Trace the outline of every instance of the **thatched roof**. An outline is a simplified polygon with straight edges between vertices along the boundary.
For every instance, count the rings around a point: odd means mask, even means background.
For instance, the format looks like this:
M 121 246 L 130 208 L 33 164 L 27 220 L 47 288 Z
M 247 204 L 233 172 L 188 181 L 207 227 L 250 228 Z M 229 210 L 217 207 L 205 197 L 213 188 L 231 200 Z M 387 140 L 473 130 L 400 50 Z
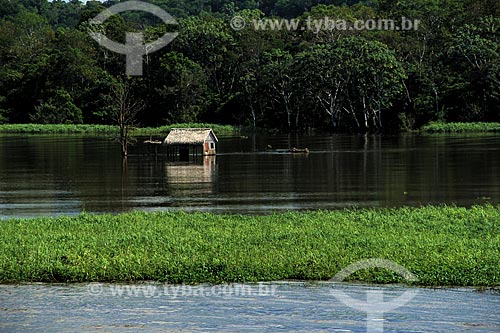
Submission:
M 218 142 L 218 140 L 211 128 L 173 128 L 170 132 L 164 142 L 164 144 L 169 145 L 200 145 L 202 144 L 211 137 L 213 141 Z

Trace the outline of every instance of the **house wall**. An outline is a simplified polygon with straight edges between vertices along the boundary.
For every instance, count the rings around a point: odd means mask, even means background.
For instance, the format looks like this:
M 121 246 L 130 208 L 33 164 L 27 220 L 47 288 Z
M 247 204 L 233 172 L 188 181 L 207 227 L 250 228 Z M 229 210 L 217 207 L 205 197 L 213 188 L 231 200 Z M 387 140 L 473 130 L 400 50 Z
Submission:
M 207 156 L 212 155 L 216 155 L 216 145 L 215 141 L 210 138 L 204 142 L 203 149 L 203 155 Z

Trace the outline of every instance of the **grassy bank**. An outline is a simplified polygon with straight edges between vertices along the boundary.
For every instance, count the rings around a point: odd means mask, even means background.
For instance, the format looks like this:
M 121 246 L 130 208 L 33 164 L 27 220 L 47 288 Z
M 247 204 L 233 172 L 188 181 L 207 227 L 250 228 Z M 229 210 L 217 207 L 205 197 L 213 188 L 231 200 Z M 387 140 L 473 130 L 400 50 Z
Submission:
M 325 212 L 287 213 L 265 216 L 190 214 L 181 212 L 147 213 L 139 212 L 114 216 L 85 214 L 75 217 L 1 220 L 0 243 L 0 282 L 6 283 L 24 281 L 66 282 L 87 281 L 130 281 L 151 280 L 186 283 L 281 280 L 285 279 L 328 280 L 342 269 L 359 260 L 369 258 L 381 258 L 395 261 L 418 276 L 420 285 L 500 286 L 500 207 L 482 206 L 470 209 L 451 207 L 437 207 L 386 209 L 368 209 Z M 356 273 L 353 278 L 361 281 L 381 283 L 403 282 L 396 274 L 383 270 L 369 270 Z
M 435 122 L 429 124 L 422 127 L 421 132 L 426 133 L 493 133 L 500 132 L 500 123 L 483 123 L 479 122 L 473 123 L 443 123 Z
M 27 124 L 4 124 L 0 126 L 0 133 L 38 134 L 84 134 L 107 135 L 116 134 L 118 131 L 118 127 L 106 125 L 57 125 Z M 145 136 L 149 135 L 158 136 L 166 136 L 171 128 L 178 128 L 195 127 L 212 128 L 217 136 L 231 136 L 239 134 L 239 129 L 233 126 L 201 123 L 188 123 L 186 124 L 176 124 L 154 128 L 138 128 L 131 133 L 138 136 L 140 135 Z

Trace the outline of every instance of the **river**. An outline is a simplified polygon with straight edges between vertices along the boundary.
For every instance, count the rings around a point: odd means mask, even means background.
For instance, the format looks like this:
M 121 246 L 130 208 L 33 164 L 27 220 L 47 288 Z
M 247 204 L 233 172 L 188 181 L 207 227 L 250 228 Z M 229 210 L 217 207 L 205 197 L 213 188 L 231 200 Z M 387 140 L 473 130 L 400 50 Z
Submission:
M 220 140 L 216 157 L 204 158 L 200 157 L 190 163 L 175 163 L 160 155 L 151 155 L 141 140 L 131 148 L 126 164 L 122 163 L 118 145 L 108 138 L 76 135 L 55 136 L 17 135 L 0 135 L 0 218 L 77 214 L 83 211 L 97 213 L 118 213 L 137 209 L 149 211 L 176 209 L 230 213 L 261 214 L 286 210 L 333 209 L 348 207 L 380 207 L 415 206 L 430 204 L 456 204 L 462 206 L 500 202 L 500 136 L 475 136 L 471 137 L 449 136 L 295 136 L 227 138 Z M 293 147 L 310 149 L 310 154 L 289 154 L 282 151 Z M 266 151 L 267 146 L 272 146 L 273 151 Z
M 140 285 L 94 284 L 59 285 L 29 284 L 12 286 L 0 285 L 0 332 L 10 333 L 49 332 L 204 332 L 382 332 L 436 332 L 500 332 L 500 297 L 497 292 L 478 292 L 471 289 L 410 289 L 397 286 L 376 286 L 323 283 L 279 282 L 252 285 L 198 286 L 184 286 L 144 284 Z M 382 294 L 383 302 L 392 302 L 404 292 L 410 291 L 414 293 L 413 298 L 407 303 L 384 313 L 374 313 L 368 321 L 368 314 L 346 305 L 336 298 L 336 292 L 342 292 L 366 304 L 368 291 Z

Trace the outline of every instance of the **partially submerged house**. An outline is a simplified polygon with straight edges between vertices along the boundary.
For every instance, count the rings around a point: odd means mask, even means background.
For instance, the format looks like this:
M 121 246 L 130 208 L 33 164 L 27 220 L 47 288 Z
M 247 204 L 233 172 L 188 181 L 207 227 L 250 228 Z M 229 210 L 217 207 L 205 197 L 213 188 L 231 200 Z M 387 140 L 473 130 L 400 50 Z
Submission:
M 167 154 L 170 156 L 179 156 L 181 160 L 188 160 L 190 154 L 207 156 L 216 154 L 216 144 L 218 140 L 211 128 L 173 128 L 164 141 L 164 143 L 167 147 Z

